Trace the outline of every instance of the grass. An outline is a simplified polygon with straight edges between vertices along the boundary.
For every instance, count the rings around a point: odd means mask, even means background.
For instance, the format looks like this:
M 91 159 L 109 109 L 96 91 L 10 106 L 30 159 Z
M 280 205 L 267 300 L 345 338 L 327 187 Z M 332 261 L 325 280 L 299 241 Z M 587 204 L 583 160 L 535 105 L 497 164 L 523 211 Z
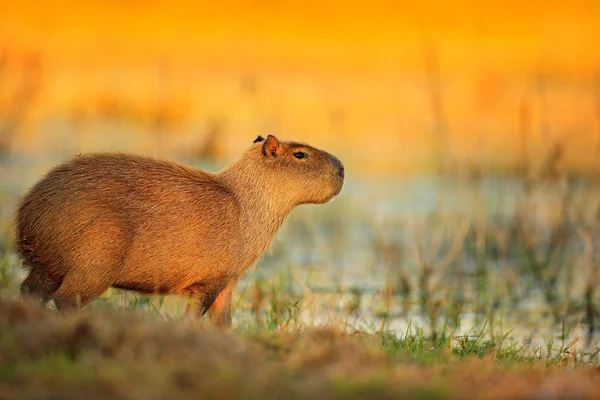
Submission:
M 375 334 L 347 333 L 334 326 L 296 329 L 249 329 L 233 332 L 221 332 L 202 322 L 170 321 L 130 311 L 91 309 L 66 317 L 50 310 L 41 310 L 37 306 L 1 299 L 0 304 L 0 395 L 4 398 L 40 398 L 51 395 L 58 398 L 78 398 L 83 395 L 94 398 L 191 398 L 199 396 L 225 398 L 361 398 L 368 395 L 383 398 L 531 398 L 539 396 L 555 396 L 567 398 L 596 398 L 600 393 L 600 369 L 575 360 L 562 353 L 544 356 L 525 352 L 513 345 L 506 346 L 487 339 L 479 332 L 462 337 L 440 333 L 435 341 L 418 329 L 399 335 L 385 330 Z

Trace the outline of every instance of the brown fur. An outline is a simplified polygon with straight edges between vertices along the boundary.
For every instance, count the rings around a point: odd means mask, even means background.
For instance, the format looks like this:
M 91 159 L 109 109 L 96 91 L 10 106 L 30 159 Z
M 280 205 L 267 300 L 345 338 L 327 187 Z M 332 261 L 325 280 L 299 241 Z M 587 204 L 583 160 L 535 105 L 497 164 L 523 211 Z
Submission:
M 24 196 L 17 211 L 15 224 L 17 249 L 29 274 L 21 285 L 22 295 L 35 297 L 43 303 L 53 299 L 59 309 L 66 310 L 85 305 L 111 287 L 148 293 L 185 295 L 190 297 L 194 313 L 201 316 L 207 311 L 218 325 L 230 325 L 231 293 L 239 277 L 268 247 L 272 238 L 291 210 L 297 205 L 305 203 L 324 203 L 339 193 L 343 184 L 343 166 L 334 156 L 306 145 L 293 142 L 280 142 L 271 135 L 266 140 L 256 141 L 240 159 L 215 175 L 166 161 L 124 154 L 91 154 L 77 157 L 53 169 Z M 293 155 L 300 151 L 308 156 L 299 160 Z

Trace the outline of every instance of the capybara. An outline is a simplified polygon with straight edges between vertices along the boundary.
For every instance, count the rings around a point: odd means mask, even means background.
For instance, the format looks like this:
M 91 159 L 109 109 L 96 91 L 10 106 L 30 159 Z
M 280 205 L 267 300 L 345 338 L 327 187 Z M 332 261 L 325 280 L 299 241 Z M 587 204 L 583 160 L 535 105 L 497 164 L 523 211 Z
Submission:
M 126 154 L 94 154 L 78 156 L 54 168 L 22 198 L 16 214 L 16 248 L 29 274 L 21 285 L 21 295 L 37 298 L 43 305 L 53 298 L 58 310 L 65 311 L 85 305 L 111 287 L 145 293 L 185 295 L 190 298 L 187 312 L 201 317 L 207 311 L 216 325 L 227 326 L 231 325 L 231 293 L 240 275 L 256 261 L 268 247 L 274 235 L 292 209 L 299 204 L 327 202 L 341 191 L 344 180 L 344 166 L 333 155 L 302 143 L 281 141 L 270 134 L 266 140 L 259 136 L 241 158 L 215 174 L 162 160 Z

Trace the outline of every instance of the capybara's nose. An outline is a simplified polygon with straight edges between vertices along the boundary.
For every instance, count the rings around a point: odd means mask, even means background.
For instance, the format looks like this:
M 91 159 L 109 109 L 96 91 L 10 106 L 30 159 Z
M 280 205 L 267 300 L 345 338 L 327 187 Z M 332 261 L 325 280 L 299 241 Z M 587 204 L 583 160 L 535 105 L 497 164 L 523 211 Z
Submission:
M 332 155 L 330 155 L 331 160 L 332 160 L 335 167 L 337 167 L 337 172 L 338 176 L 342 178 L 342 180 L 345 176 L 345 170 L 343 165 L 341 161 L 336 157 Z

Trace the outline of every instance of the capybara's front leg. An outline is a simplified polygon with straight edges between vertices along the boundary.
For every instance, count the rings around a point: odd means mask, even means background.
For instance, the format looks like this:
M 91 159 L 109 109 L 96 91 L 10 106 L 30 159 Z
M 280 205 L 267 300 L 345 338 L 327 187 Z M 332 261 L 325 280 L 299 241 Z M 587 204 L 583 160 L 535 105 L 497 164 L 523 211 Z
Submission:
M 223 327 L 231 327 L 231 307 L 232 291 L 236 284 L 236 281 L 231 281 L 219 294 L 213 303 L 210 307 L 208 311 L 210 319 L 216 326 Z
M 235 281 L 232 281 L 224 287 L 220 287 L 216 290 L 210 290 L 206 285 L 202 284 L 193 285 L 186 290 L 189 294 L 190 300 L 186 308 L 186 317 L 201 318 L 208 310 L 211 321 L 216 325 L 222 327 L 227 327 L 231 325 L 231 299 L 232 291 L 235 286 Z
M 185 291 L 189 296 L 189 301 L 186 308 L 185 315 L 186 317 L 201 318 L 209 309 L 222 290 L 223 286 L 216 288 L 208 286 L 202 283 L 198 283 L 188 287 Z

